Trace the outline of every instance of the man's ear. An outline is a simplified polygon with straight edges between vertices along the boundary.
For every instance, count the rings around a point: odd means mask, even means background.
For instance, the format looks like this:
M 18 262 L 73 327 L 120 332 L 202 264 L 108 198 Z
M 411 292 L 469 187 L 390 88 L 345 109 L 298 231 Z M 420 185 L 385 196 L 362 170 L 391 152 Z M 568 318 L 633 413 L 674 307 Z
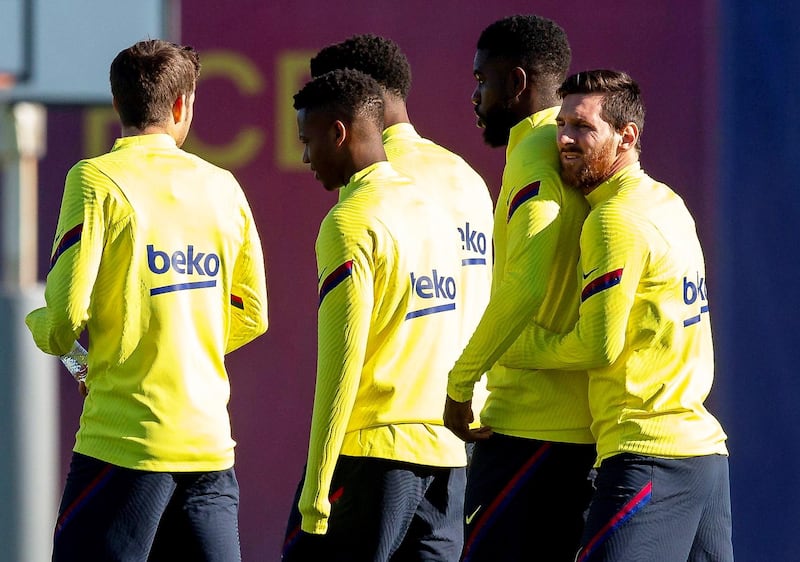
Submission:
M 509 73 L 507 81 L 507 86 L 510 99 L 518 98 L 527 87 L 527 74 L 525 70 L 520 67 L 514 67 Z
M 635 147 L 640 133 L 637 125 L 633 122 L 628 122 L 619 132 L 621 136 L 620 148 L 623 150 L 628 150 Z
M 346 125 L 340 120 L 336 120 L 333 124 L 333 129 L 335 136 L 335 142 L 337 148 L 341 147 L 347 139 L 348 134 L 348 130 Z
M 187 110 L 187 94 L 181 94 L 173 103 L 172 110 L 172 114 L 174 123 L 179 123 L 184 119 L 185 113 Z

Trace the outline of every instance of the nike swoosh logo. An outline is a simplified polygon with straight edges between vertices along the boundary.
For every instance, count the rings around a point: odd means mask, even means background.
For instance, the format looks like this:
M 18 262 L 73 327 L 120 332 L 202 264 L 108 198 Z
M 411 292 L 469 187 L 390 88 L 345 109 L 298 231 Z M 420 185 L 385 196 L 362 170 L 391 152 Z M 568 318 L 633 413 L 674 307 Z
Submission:
M 585 280 L 592 274 L 596 271 L 597 271 L 598 267 L 597 267 L 587 272 L 589 273 L 582 274 L 584 280 Z
M 467 516 L 466 519 L 466 525 L 470 525 L 473 520 L 482 507 L 482 505 L 479 505 L 472 513 L 472 514 Z

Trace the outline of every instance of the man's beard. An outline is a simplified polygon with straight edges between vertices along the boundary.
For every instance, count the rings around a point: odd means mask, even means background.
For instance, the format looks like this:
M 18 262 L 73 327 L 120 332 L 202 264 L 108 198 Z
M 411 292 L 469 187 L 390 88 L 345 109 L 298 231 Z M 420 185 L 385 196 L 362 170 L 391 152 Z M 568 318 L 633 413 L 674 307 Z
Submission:
M 614 149 L 612 137 L 608 141 L 588 154 L 579 150 L 565 150 L 561 153 L 568 153 L 579 154 L 583 157 L 579 167 L 575 168 L 565 167 L 562 160 L 560 175 L 564 184 L 581 190 L 586 194 L 608 178 L 614 161 L 613 157 Z
M 484 128 L 483 131 L 483 136 L 485 143 L 494 148 L 505 146 L 508 144 L 511 127 L 517 124 L 518 120 L 514 114 L 506 107 L 497 107 L 490 110 L 484 115 L 479 115 Z

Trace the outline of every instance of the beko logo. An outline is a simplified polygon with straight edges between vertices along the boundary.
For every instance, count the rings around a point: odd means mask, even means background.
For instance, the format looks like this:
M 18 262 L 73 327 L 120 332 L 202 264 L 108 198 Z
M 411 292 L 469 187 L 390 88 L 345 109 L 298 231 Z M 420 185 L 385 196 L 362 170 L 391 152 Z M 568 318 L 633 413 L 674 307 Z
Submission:
M 702 315 L 709 312 L 707 297 L 705 278 L 701 276 L 700 272 L 697 272 L 694 279 L 690 279 L 684 275 L 683 282 L 683 301 L 688 306 L 692 306 L 699 300 L 700 308 L 699 313 L 684 320 L 682 324 L 686 327 L 696 324 L 701 321 Z
M 189 244 L 185 250 L 177 250 L 170 252 L 156 249 L 151 243 L 147 248 L 147 259 L 149 270 L 158 275 L 163 275 L 172 272 L 182 275 L 216 277 L 219 272 L 221 263 L 219 256 L 212 252 L 197 251 L 193 245 Z M 183 290 L 216 287 L 216 279 L 187 282 L 168 285 L 151 289 L 150 294 L 154 295 Z
M 462 265 L 486 265 L 487 239 L 485 234 L 472 228 L 468 221 L 463 228 L 458 228 L 459 233 L 462 241 L 462 250 L 468 255 L 462 259 Z
M 457 294 L 457 285 L 454 277 L 441 274 L 435 267 L 430 274 L 419 275 L 412 272 L 410 276 L 412 294 L 426 301 L 433 299 L 438 303 L 431 306 L 427 301 L 424 307 L 410 312 L 406 316 L 405 320 L 456 309 L 455 299 Z M 414 303 L 419 302 L 413 299 Z

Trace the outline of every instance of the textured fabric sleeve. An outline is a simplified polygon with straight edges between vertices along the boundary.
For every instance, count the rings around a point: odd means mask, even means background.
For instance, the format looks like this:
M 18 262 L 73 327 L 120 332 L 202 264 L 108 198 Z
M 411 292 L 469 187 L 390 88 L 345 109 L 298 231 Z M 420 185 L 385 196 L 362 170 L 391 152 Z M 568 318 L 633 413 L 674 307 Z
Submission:
M 319 281 L 318 342 L 317 375 L 306 473 L 299 506 L 302 517 L 302 529 L 308 533 L 323 534 L 327 531 L 330 510 L 329 494 L 333 474 L 357 394 L 366 350 L 374 298 L 371 240 L 366 227 L 355 229 L 346 216 L 339 219 L 330 215 L 323 222 L 317 242 L 317 253 Z
M 649 254 L 646 234 L 636 226 L 636 218 L 610 207 L 591 214 L 585 223 L 581 238 L 580 274 L 584 277 L 578 323 L 568 334 L 556 334 L 534 325 L 525 329 L 520 337 L 501 359 L 502 364 L 511 367 L 525 369 L 590 369 L 607 367 L 616 361 L 625 347 L 627 325 L 640 279 Z
M 449 374 L 448 395 L 459 402 L 471 399 L 474 384 L 500 357 L 535 315 L 545 296 L 551 265 L 559 237 L 560 219 L 560 200 L 551 181 L 544 179 L 533 181 L 510 193 L 507 217 L 496 217 L 496 220 L 507 220 L 507 256 L 502 280 L 492 295 L 480 321 L 467 346 Z
M 262 246 L 252 213 L 244 194 L 237 184 L 237 189 L 241 199 L 241 211 L 244 217 L 245 231 L 244 242 L 235 262 L 232 280 L 230 303 L 231 322 L 226 349 L 228 353 L 246 344 L 265 332 L 268 326 L 268 311 L 265 267 Z
M 74 166 L 67 175 L 45 289 L 46 306 L 29 313 L 26 322 L 38 347 L 44 352 L 59 355 L 66 353 L 80 334 L 88 320 L 90 302 L 101 259 L 105 239 L 108 205 L 108 196 L 111 180 L 88 162 L 83 161 Z

